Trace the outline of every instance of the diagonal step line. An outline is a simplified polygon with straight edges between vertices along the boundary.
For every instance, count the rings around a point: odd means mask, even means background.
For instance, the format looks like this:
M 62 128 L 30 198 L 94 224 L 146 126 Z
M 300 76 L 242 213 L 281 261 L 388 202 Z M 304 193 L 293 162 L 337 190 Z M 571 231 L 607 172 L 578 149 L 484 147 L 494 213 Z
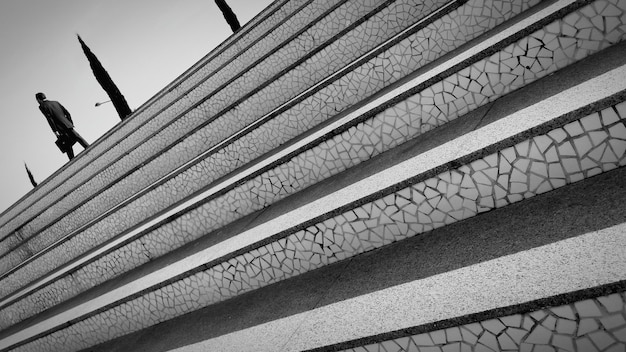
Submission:
M 107 169 L 118 161 L 128 153 L 124 153 L 108 164 L 97 172 L 87 178 L 86 182 L 92 179 L 99 173 Z M 128 175 L 131 174 L 146 163 L 146 161 L 138 165 L 134 168 L 111 182 L 110 184 L 116 183 Z M 191 110 L 198 105 L 200 105 L 202 101 L 194 103 L 192 107 L 187 109 L 177 114 L 179 117 L 186 114 Z M 293 15 L 298 12 L 303 8 L 309 5 L 313 0 L 308 0 L 305 4 L 301 6 L 298 10 L 288 17 L 294 16 Z M 144 123 L 131 131 L 123 138 L 125 138 L 131 135 L 144 126 Z M 143 139 L 137 146 L 142 144 L 155 135 L 159 133 L 159 131 L 153 133 L 149 136 Z M 250 69 L 260 61 L 263 60 L 258 60 L 253 62 L 247 69 L 242 71 L 244 72 Z M 272 27 L 270 31 L 274 30 L 282 25 L 284 21 L 280 21 L 282 22 Z M 187 99 L 186 96 L 191 90 L 184 93 L 179 100 Z M 41 212 L 35 215 L 26 221 L 25 223 L 27 223 L 41 214 Z M 71 193 L 79 187 L 80 185 L 75 188 L 64 194 L 61 198 Z M 7 233 L 0 241 L 2 241 L 11 235 L 11 233 Z M 162 129 L 168 126 L 175 121 L 170 121 L 170 122 L 163 126 L 162 125 Z M 218 90 L 222 89 L 229 84 L 226 84 L 219 87 Z M 16 214 L 11 220 L 7 221 L 7 223 L 12 220 L 21 214 Z M 156 116 L 162 112 L 162 110 L 152 115 Z M 107 151 L 102 153 L 96 158 L 100 158 Z M 67 211 L 69 212 L 73 210 L 79 206 L 79 205 Z M 282 43 L 277 47 L 281 47 L 287 43 Z M 72 175 L 68 176 L 71 177 L 76 174 L 79 170 Z M 187 136 L 183 136 L 180 140 L 184 139 Z M 48 225 L 40 230 L 43 231 Z M 38 201 L 44 197 L 40 197 L 37 201 Z M 1 225 L 0 228 L 1 230 L 4 225 Z M 222 114 L 221 112 L 216 115 Z M 271 52 L 267 54 L 268 56 Z
M 181 172 L 191 167 L 203 159 L 237 140 L 289 108 L 297 102 L 325 86 L 342 75 L 367 61 L 374 54 L 385 49 L 402 38 L 407 34 L 424 26 L 436 18 L 467 2 L 467 0 L 452 0 L 437 10 L 358 58 L 330 76 L 304 91 L 258 119 L 254 122 L 209 149 L 168 173 L 120 203 L 61 238 L 6 272 L 0 275 L 0 280 L 12 273 L 61 243 L 113 213 L 161 185 Z M 114 183 L 135 172 L 138 168 L 153 160 L 150 159 L 116 179 Z M 374 10 L 379 11 L 382 6 Z M 187 134 L 179 140 L 186 138 Z M 222 114 L 227 109 L 217 114 Z M 41 231 L 45 230 L 46 226 Z
M 466 0 L 453 0 L 408 28 L 371 50 L 337 72 L 321 81 L 265 115 L 246 127 L 175 169 L 170 172 L 142 190 L 134 194 L 122 202 L 46 247 L 34 255 L 28 258 L 8 271 L 0 275 L 0 281 L 4 278 L 35 260 L 46 252 L 56 247 L 70 238 L 81 232 L 144 195 L 177 175 L 181 172 L 191 167 L 201 160 L 230 144 L 234 141 L 249 133 L 291 106 L 293 102 L 298 101 L 332 81 L 353 69 L 369 59 L 372 54 L 384 49 L 388 46 L 412 31 L 423 26 L 434 18 L 453 9 Z M 241 178 L 251 176 L 246 175 Z
M 231 41 L 223 49 L 220 44 L 216 49 L 220 53 L 211 52 L 201 59 L 201 63 L 196 63 L 193 67 L 182 74 L 171 83 L 159 92 L 136 110 L 135 113 L 141 112 L 140 109 L 146 109 L 156 101 L 171 91 L 183 81 L 191 74 L 200 69 L 200 67 L 196 67 L 205 65 L 234 43 L 232 42 L 239 38 L 245 33 L 249 32 L 259 25 L 264 20 L 268 18 L 276 12 L 280 8 L 277 6 L 271 10 L 271 8 L 279 3 L 278 1 L 262 11 L 263 15 L 259 16 L 259 20 L 254 23 L 250 22 L 255 21 L 256 17 L 248 23 L 252 25 L 245 30 L 239 31 L 225 41 Z M 122 127 L 124 123 L 122 122 L 114 127 L 109 131 L 99 138 L 93 144 L 105 139 Z M 44 185 L 56 175 L 68 167 L 69 163 L 63 166 L 52 175 L 39 184 Z M 1 213 L 0 218 L 4 217 L 8 212 L 21 202 L 22 198 L 10 207 Z M 48 191 L 42 196 L 36 199 L 35 203 L 58 187 L 57 184 L 52 190 Z M 12 220 L 20 214 L 17 214 L 1 224 L 0 227 Z M 276 28 L 273 26 L 270 31 Z M 284 3 L 289 0 L 283 0 Z M 76 156 L 78 158 L 82 153 Z M 247 23 L 245 27 L 249 27 Z
M 159 215 L 155 215 L 147 221 L 131 229 L 125 234 L 73 262 L 69 263 L 47 277 L 36 281 L 31 285 L 7 297 L 0 302 L 0 307 L 52 281 L 88 261 L 122 244 L 142 232 L 159 225 L 161 221 L 179 212 L 192 207 L 197 203 L 230 187 L 234 187 L 244 179 L 260 172 L 268 165 L 276 163 L 324 136 L 381 105 L 400 96 L 413 87 L 438 77 L 443 73 L 466 61 L 471 61 L 472 57 L 515 35 L 555 14 L 577 2 L 573 1 L 561 1 L 546 8 L 540 14 L 536 14 L 519 22 L 514 26 L 496 34 L 455 57 L 428 71 L 414 78 L 402 85 L 335 121 L 306 139 L 299 141 L 278 153 L 262 161 L 258 162 L 242 172 L 173 206 Z
M 111 183 L 115 183 L 124 178 L 126 175 L 131 173 L 138 168 L 144 165 L 146 163 L 144 162 L 129 172 L 117 179 Z M 117 159 L 110 163 L 104 168 L 99 171 L 101 171 L 107 168 L 126 155 L 127 153 L 124 154 L 119 156 Z M 125 138 L 129 136 L 131 134 L 135 132 L 143 126 L 143 123 L 142 125 L 137 127 L 124 137 Z M 178 115 L 183 115 L 189 112 L 193 107 L 192 108 L 186 109 L 183 111 L 177 114 Z M 313 1 L 314 0 L 308 0 L 308 2 L 304 5 L 299 8 L 295 13 L 299 11 L 304 7 L 306 7 L 309 3 Z M 188 91 L 189 92 L 185 92 L 183 96 L 179 100 L 187 99 L 186 94 L 190 92 Z M 85 182 L 93 178 L 99 172 L 96 172 L 96 173 L 88 178 Z M 274 30 L 282 24 L 282 22 L 272 28 L 272 30 Z M 143 140 L 144 141 L 138 144 L 142 144 L 146 140 L 150 138 L 150 136 L 149 136 Z M 0 240 L 1 241 L 5 239 L 9 236 L 10 236 L 10 233 Z M 198 102 L 193 104 L 195 106 L 200 104 L 202 102 Z M 151 136 L 158 134 L 158 131 L 154 133 Z M 64 196 L 72 192 L 73 190 L 63 195 Z M 153 114 L 155 116 L 159 114 L 161 112 Z M 252 66 L 258 62 L 256 60 Z M 162 127 L 165 127 L 171 123 L 171 122 L 166 125 Z M 223 88 L 223 86 L 221 86 L 218 90 Z M 33 216 L 33 218 L 39 215 L 40 214 Z M 183 139 L 187 136 L 185 136 L 180 139 Z M 282 48 L 283 45 L 278 46 Z M 3 224 L 0 228 L 0 229 L 4 226 Z M 27 222 L 31 220 L 32 220 L 32 218 L 27 221 Z M 68 177 L 72 177 L 74 175 L 72 175 Z M 42 198 L 44 197 L 40 197 L 38 200 Z M 19 217 L 19 214 L 15 215 Z M 13 217 L 10 221 L 16 217 Z M 217 114 L 221 114 L 221 112 Z M 101 155 L 97 157 L 103 156 Z M 271 54 L 270 52 L 268 55 Z M 80 171 L 79 169 L 77 172 Z M 250 69 L 250 67 L 247 68 Z M 286 43 L 281 43 L 284 44 Z
M 247 351 L 274 351 L 275 343 L 283 343 L 284 351 L 325 351 L 324 347 L 378 335 L 384 332 L 403 331 L 417 326 L 444 321 L 466 315 L 489 311 L 496 307 L 512 307 L 547 298 L 616 283 L 623 287 L 626 277 L 626 224 L 619 224 L 614 226 L 450 271 L 390 287 L 241 330 L 197 343 L 170 350 L 170 352 L 209 351 L 220 345 L 222 352 Z M 515 289 L 511 289 L 511 273 L 515 273 Z M 520 286 L 533 289 L 520 290 Z
M 316 216 L 359 200 L 366 194 L 395 185 L 414 175 L 422 173 L 455 160 L 463 153 L 469 153 L 494 144 L 552 120 L 566 113 L 591 104 L 598 100 L 626 90 L 626 82 L 620 78 L 626 76 L 626 65 L 618 68 L 558 94 L 491 124 L 453 140 L 447 143 L 360 181 L 325 197 L 305 205 L 279 217 L 268 223 L 261 224 L 238 235 L 147 275 L 124 286 L 105 293 L 98 298 L 98 302 L 86 302 L 30 327 L 20 332 L 32 337 L 48 326 L 60 326 L 69 321 L 77 321 L 92 312 L 101 310 L 137 293 L 144 292 L 156 284 L 170 280 L 187 272 L 228 255 L 238 248 L 247 248 Z M 15 334 L 6 339 L 14 340 Z

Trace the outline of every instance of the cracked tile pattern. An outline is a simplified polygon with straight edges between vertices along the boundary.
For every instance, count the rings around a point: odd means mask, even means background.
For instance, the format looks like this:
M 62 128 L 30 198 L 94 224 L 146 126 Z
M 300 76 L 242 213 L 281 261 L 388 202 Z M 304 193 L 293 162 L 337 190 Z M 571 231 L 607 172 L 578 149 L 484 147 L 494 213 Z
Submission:
M 231 40 L 227 40 L 215 49 L 219 51 L 220 47 L 232 43 L 232 45 L 217 54 L 217 56 L 209 54 L 194 66 L 200 66 L 202 71 L 205 75 L 209 75 L 220 66 L 235 57 L 246 47 L 257 40 L 261 38 L 273 27 L 284 20 L 303 4 L 312 0 L 289 0 L 287 1 L 277 1 L 272 4 L 265 10 L 261 13 L 267 13 L 276 9 L 274 13 L 264 20 L 259 23 L 251 30 L 246 32 L 245 37 L 235 33 Z M 180 90 L 188 90 L 177 87 L 166 93 L 148 107 L 136 112 L 133 120 L 140 123 L 154 116 L 162 107 L 156 107 L 163 100 L 169 101 L 165 105 L 169 104 L 173 100 L 178 98 L 185 99 Z M 83 161 L 81 165 L 65 173 L 51 182 L 40 186 L 31 197 L 38 197 L 61 185 L 66 181 L 67 175 L 81 169 L 86 163 L 90 163 L 92 159 Z M 5 219 L 15 216 L 19 213 L 23 213 L 28 207 L 32 207 L 33 203 L 41 200 L 30 199 L 30 200 L 22 202 L 8 212 L 2 217 Z M 128 133 L 133 128 L 126 128 L 121 132 L 116 130 L 116 134 Z M 197 71 L 194 75 L 196 81 L 201 78 L 201 74 Z M 250 24 L 260 21 L 255 18 L 250 21 Z M 102 148 L 104 151 L 112 145 L 108 145 Z M 31 217 L 33 212 L 31 209 L 27 217 Z M 178 85 L 185 84 L 185 81 L 177 83 Z M 111 137 L 113 139 L 124 137 Z M 191 86 L 196 83 L 188 84 Z M 66 190 L 58 192 L 66 192 Z
M 58 227 L 57 231 L 52 230 L 44 236 L 46 241 L 33 246 L 31 250 L 35 252 L 76 228 L 123 201 L 133 194 L 150 185 L 166 174 L 219 141 L 213 136 L 207 134 L 190 138 L 171 149 L 124 179 L 105 189 L 104 193 L 91 198 L 93 193 L 108 186 L 117 178 L 151 156 L 189 130 L 189 117 L 183 117 L 173 125 L 160 132 L 149 141 L 132 151 L 106 170 L 80 186 L 73 192 L 29 222 L 25 231 L 29 237 L 35 234 L 50 223 L 52 219 L 57 219 L 62 216 L 67 216 L 52 226 Z M 194 121 L 192 125 L 196 125 L 218 111 L 228 103 L 227 98 L 232 100 L 244 93 L 251 90 L 312 50 L 322 41 L 330 39 L 343 29 L 369 12 L 383 0 L 379 0 L 368 3 L 352 1 L 345 4 L 313 26 L 306 33 L 274 53 L 260 64 L 246 72 L 228 87 L 224 93 L 218 93 L 223 98 L 212 99 L 204 104 L 212 108 L 201 114 L 192 113 Z M 227 81 L 234 72 L 241 72 L 259 53 L 249 50 L 231 64 L 228 71 L 220 71 L 196 89 L 196 101 L 217 89 L 220 84 Z M 341 59 L 348 62 L 359 53 L 344 52 L 326 58 L 327 66 L 341 65 Z M 75 205 L 90 199 L 90 203 L 66 215 L 67 205 Z M 304 13 L 309 20 L 327 9 L 320 7 Z M 388 26 L 398 31 L 404 28 L 400 23 L 396 28 L 382 22 L 378 22 L 379 26 Z M 223 132 L 226 136 L 244 125 L 230 126 L 229 133 Z M 281 32 L 275 35 L 275 44 L 286 34 Z M 387 40 L 387 36 L 375 37 L 372 42 Z
M 600 173 L 626 165 L 626 101 L 549 131 L 471 162 L 456 169 L 449 170 L 315 224 L 160 288 L 95 315 L 16 349 L 22 351 L 49 350 L 61 343 L 69 350 L 81 349 L 158 323 L 200 308 L 361 253 L 497 208 L 528 198 Z
M 119 182 L 49 227 L 40 235 L 32 239 L 26 244 L 31 252 L 35 253 L 128 198 L 132 194 L 149 185 L 190 158 L 195 156 L 260 116 L 258 101 L 255 114 L 244 119 L 231 112 L 217 125 L 211 124 L 202 130 Z M 362 54 L 401 31 L 408 25 L 439 7 L 441 3 L 433 2 L 429 3 L 430 8 L 423 4 L 414 4 L 410 1 L 394 3 L 321 52 L 300 66 L 297 76 L 289 75 L 289 80 L 282 79 L 276 87 L 281 90 L 277 95 L 285 95 L 287 91 L 293 94 L 295 87 L 288 83 L 299 79 L 303 90 L 320 78 L 330 74 Z M 307 31 L 304 39 L 311 41 L 309 35 L 317 39 L 330 40 L 339 30 L 356 21 L 379 4 L 374 1 L 367 6 L 361 0 L 345 4 Z M 62 215 L 66 208 L 63 204 L 78 204 L 91 194 L 89 190 L 99 189 L 119 175 L 105 172 L 79 187 L 76 192 L 64 199 L 59 206 L 49 208 L 28 224 L 28 231 L 29 236 L 46 226 L 50 220 Z M 125 167 L 120 166 L 121 171 L 132 168 L 135 164 L 163 146 L 163 136 L 175 135 L 167 128 L 151 140 L 127 155 L 118 162 Z M 7 271 L 22 260 L 16 254 L 0 259 L 0 274 L 3 268 Z M 150 212 L 154 213 L 199 187 L 190 179 L 191 184 L 176 197 L 166 198 L 172 200 L 169 204 L 161 203 L 161 208 L 151 208 Z M 268 59 L 273 67 L 282 68 L 275 62 L 290 53 L 280 51 Z M 260 82 L 254 81 L 244 74 L 240 79 L 252 88 Z M 404 13 L 401 21 L 391 21 L 397 13 Z M 298 46 L 286 48 L 291 51 L 291 58 L 296 54 Z M 359 38 L 368 29 L 372 37 Z M 264 92 L 257 99 L 268 101 Z M 210 106 L 218 112 L 213 100 Z M 266 109 L 271 109 L 274 105 L 269 105 Z M 353 46 L 359 44 L 358 50 Z M 336 23 L 343 23 L 339 27 Z
M 97 155 L 96 159 L 87 157 L 78 159 L 53 179 L 37 188 L 29 200 L 25 200 L 6 213 L 3 218 L 16 217 L 0 227 L 0 238 L 22 224 L 29 218 L 52 205 L 54 201 L 60 199 L 67 193 L 85 182 L 102 170 L 103 166 L 109 164 L 125 151 L 111 149 L 121 141 L 128 140 L 138 141 L 136 137 L 130 137 L 134 130 L 147 122 L 154 124 L 155 112 L 159 118 L 159 112 L 146 109 L 127 121 L 106 140 L 92 147 L 90 151 L 90 155 Z M 264 41 L 266 37 L 275 40 L 281 36 L 268 34 L 267 30 L 281 30 L 280 34 L 286 37 L 298 31 L 307 23 L 310 12 L 302 14 L 296 13 L 294 17 L 288 18 L 293 12 L 299 10 L 303 4 L 309 4 L 311 0 L 292 0 L 284 2 L 273 14 L 263 21 L 249 33 L 237 39 L 234 44 L 216 57 L 212 57 L 200 65 L 205 67 L 194 75 L 196 81 L 202 75 L 209 75 L 223 64 L 236 57 L 244 49 L 258 40 Z M 182 101 L 174 110 L 182 110 L 182 105 L 191 106 L 191 101 L 184 96 L 180 87 L 173 90 L 173 94 L 179 94 Z M 270 52 L 273 48 L 272 43 L 266 45 L 265 52 Z M 284 28 L 292 25 L 291 32 Z M 45 195 L 44 199 L 33 199 Z M 274 6 L 281 5 L 280 2 L 276 2 Z
M 261 132 L 255 131 L 251 135 L 235 144 L 237 149 L 233 151 L 233 145 L 213 156 L 194 166 L 187 172 L 170 181 L 155 191 L 135 202 L 133 210 L 126 213 L 133 215 L 144 214 L 140 218 L 153 214 L 207 184 L 217 177 L 208 178 L 219 166 L 222 175 L 263 153 L 292 138 L 364 98 L 386 85 L 397 81 L 401 75 L 386 77 L 367 86 L 360 86 L 358 94 L 352 94 L 352 100 L 335 101 L 340 94 L 348 95 L 350 91 L 345 91 L 349 83 L 362 80 L 368 75 L 377 75 L 377 67 L 371 67 L 371 62 L 360 67 L 357 73 L 351 72 L 336 83 L 323 89 L 315 95 L 299 104 L 264 127 Z M 190 143 L 181 143 L 138 172 L 122 181 L 114 188 L 95 198 L 96 201 L 86 204 L 74 212 L 76 216 L 69 216 L 46 229 L 44 234 L 29 241 L 33 253 L 88 221 L 78 219 L 91 217 L 127 198 L 127 194 L 119 189 L 141 187 L 154 180 L 145 175 L 159 175 L 159 169 L 169 169 L 162 166 L 173 160 L 181 161 L 180 155 L 185 153 L 184 149 Z M 430 27 L 424 30 L 434 37 L 420 41 L 441 40 L 440 46 L 447 43 L 446 52 L 490 28 L 481 26 L 471 29 L 458 30 L 472 18 L 475 22 L 494 25 L 511 17 L 529 7 L 533 2 L 519 4 L 511 7 L 510 12 L 505 14 L 498 12 L 499 6 L 493 6 L 493 13 L 483 9 L 479 18 L 474 18 L 475 9 L 484 5 L 482 1 L 476 4 L 472 2 L 442 20 L 440 24 L 434 24 L 434 32 Z M 265 95 L 262 90 L 248 110 L 257 114 L 243 118 L 242 111 L 236 108 L 226 113 L 223 119 L 215 122 L 237 121 L 241 124 L 235 126 L 210 124 L 205 128 L 189 139 L 197 141 L 193 145 L 206 147 L 207 139 L 217 137 L 211 145 L 226 137 L 230 132 L 241 128 L 258 117 Z M 357 34 L 363 32 L 358 29 L 371 27 L 376 23 L 383 23 L 386 28 L 390 26 L 389 18 L 392 14 L 412 9 L 418 13 L 423 7 L 398 3 L 388 11 L 381 14 L 357 28 Z M 404 74 L 413 71 L 429 60 L 421 59 L 422 51 L 429 49 L 419 45 L 413 45 L 410 50 L 403 50 L 405 59 L 410 60 L 407 66 L 398 71 Z M 314 62 L 328 56 L 324 50 L 320 58 L 314 56 Z M 16 255 L 11 264 L 4 267 L 11 268 L 19 260 Z M 485 20 L 494 15 L 498 20 L 493 23 Z M 379 38 L 370 42 L 372 47 L 383 39 Z M 410 45 L 406 40 L 393 47 Z M 166 197 L 157 196 L 157 191 L 166 192 Z M 401 65 L 400 60 L 389 62 L 394 65 Z M 407 23 L 401 23 L 394 32 L 402 28 Z M 326 103 L 326 109 L 315 109 Z M 42 214 L 41 218 L 50 218 L 49 214 Z M 324 67 L 333 67 L 326 60 Z M 397 52 L 385 55 L 397 57 Z M 447 32 L 441 28 L 453 27 Z M 380 61 L 380 55 L 372 60 Z M 227 131 L 223 135 L 219 135 L 220 131 Z M 4 262 L 0 259 L 0 270 Z M 432 4 L 431 10 L 438 8 Z M 313 67 L 313 72 L 321 69 Z M 147 196 L 153 199 L 146 202 Z M 85 187 L 94 185 L 87 183 Z M 164 202 L 165 198 L 171 202 Z
M 536 352 L 538 351 L 569 352 L 613 352 L 626 351 L 626 293 L 622 292 L 580 301 L 570 304 L 552 307 L 536 311 L 512 315 L 395 339 L 344 350 L 346 352 L 471 352 L 506 351 Z
M 362 123 L 345 132 L 298 156 L 294 160 L 266 173 L 239 189 L 231 191 L 229 195 L 180 218 L 143 237 L 141 241 L 147 253 L 140 251 L 133 255 L 131 251 L 124 250 L 99 259 L 95 264 L 82 268 L 79 272 L 80 281 L 96 284 L 135 267 L 136 263 L 146 262 L 147 258 L 161 255 L 222 225 L 269 204 L 274 201 L 369 158 L 419 134 L 421 130 L 416 124 L 419 119 L 421 106 L 414 104 L 411 109 L 406 109 L 403 102 L 375 116 L 373 120 Z M 32 314 L 32 310 L 23 310 L 24 302 L 10 309 L 9 317 L 27 316 Z M 486 66 L 485 62 L 501 57 L 498 53 L 474 65 L 482 69 Z M 82 290 L 80 285 L 76 289 L 65 291 L 64 295 L 69 298 Z M 194 216 L 215 221 L 193 222 Z M 65 253 L 74 246 L 69 245 L 58 253 Z M 205 177 L 211 172 L 208 168 L 202 171 Z M 513 50 L 517 46 L 513 45 L 503 50 Z M 518 44 L 524 47 L 526 40 L 521 40 Z M 58 291 L 53 284 L 49 290 Z M 446 123 L 443 119 L 440 124 Z M 42 294 L 37 292 L 35 296 Z
M 80 186 L 73 192 L 29 222 L 23 230 L 29 237 L 49 225 L 51 220 L 60 218 L 73 206 L 91 198 L 94 192 L 106 187 L 121 175 L 130 170 L 143 160 L 153 155 L 190 129 L 221 110 L 241 95 L 254 89 L 272 76 L 307 54 L 321 42 L 332 39 L 338 33 L 380 5 L 382 0 L 371 1 L 353 1 L 345 3 L 286 46 L 280 49 L 254 68 L 240 76 L 224 90 L 195 110 L 189 113 L 105 170 Z M 33 239 L 30 251 L 36 252 L 134 194 L 243 127 L 259 115 L 257 110 L 256 115 L 244 120 L 233 114 L 227 117 L 233 120 L 224 122 L 216 126 L 212 124 L 170 149 L 148 164 L 91 199 L 89 203 L 74 211 L 53 225 L 41 239 Z M 422 4 L 414 4 L 410 1 L 400 1 L 386 8 L 374 18 L 368 21 L 309 60 L 303 69 L 302 64 L 296 75 L 289 73 L 287 79 L 283 78 L 278 86 L 284 95 L 288 92 L 293 95 L 296 88 L 292 82 L 299 82 L 302 90 L 348 63 L 355 58 L 396 34 L 415 21 L 438 7 L 443 1 L 429 3 L 429 8 Z M 198 88 L 196 100 L 217 89 L 219 84 L 228 80 L 232 74 L 230 70 L 218 73 Z M 234 72 L 240 72 L 252 59 L 247 51 L 238 65 L 232 64 Z M 363 28 L 370 29 L 375 35 L 363 41 Z M 307 15 L 308 19 L 319 15 L 325 8 L 320 7 Z M 389 19 L 399 12 L 404 14 L 403 21 L 393 21 Z

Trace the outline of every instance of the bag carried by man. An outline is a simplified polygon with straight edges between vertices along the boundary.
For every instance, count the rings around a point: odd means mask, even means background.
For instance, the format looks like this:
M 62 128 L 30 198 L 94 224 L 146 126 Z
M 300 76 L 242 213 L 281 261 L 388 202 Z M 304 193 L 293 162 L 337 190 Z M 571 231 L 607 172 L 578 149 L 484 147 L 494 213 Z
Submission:
M 72 147 L 77 141 L 76 139 L 71 137 L 71 136 L 64 134 L 59 134 L 55 143 L 62 153 L 67 153 Z

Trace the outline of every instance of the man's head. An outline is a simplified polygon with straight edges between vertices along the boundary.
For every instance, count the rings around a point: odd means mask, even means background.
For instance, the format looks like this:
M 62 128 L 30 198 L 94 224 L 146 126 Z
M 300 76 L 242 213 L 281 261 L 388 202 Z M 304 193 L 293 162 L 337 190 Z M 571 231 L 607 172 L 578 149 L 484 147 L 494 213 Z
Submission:
M 35 95 L 36 100 L 41 103 L 42 101 L 46 100 L 46 95 L 43 93 L 40 92 Z

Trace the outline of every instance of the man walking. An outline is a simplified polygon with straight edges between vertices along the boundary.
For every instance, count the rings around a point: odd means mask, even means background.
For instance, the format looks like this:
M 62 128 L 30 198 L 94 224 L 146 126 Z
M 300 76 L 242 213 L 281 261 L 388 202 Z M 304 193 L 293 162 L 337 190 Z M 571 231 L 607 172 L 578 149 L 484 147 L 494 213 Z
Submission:
M 74 157 L 74 153 L 72 147 L 76 142 L 80 143 L 82 147 L 86 149 L 90 145 L 74 130 L 74 126 L 70 114 L 59 102 L 47 100 L 45 93 L 38 93 L 34 96 L 39 104 L 39 108 L 46 118 L 50 126 L 57 137 L 56 143 L 63 153 L 66 153 L 71 161 Z

